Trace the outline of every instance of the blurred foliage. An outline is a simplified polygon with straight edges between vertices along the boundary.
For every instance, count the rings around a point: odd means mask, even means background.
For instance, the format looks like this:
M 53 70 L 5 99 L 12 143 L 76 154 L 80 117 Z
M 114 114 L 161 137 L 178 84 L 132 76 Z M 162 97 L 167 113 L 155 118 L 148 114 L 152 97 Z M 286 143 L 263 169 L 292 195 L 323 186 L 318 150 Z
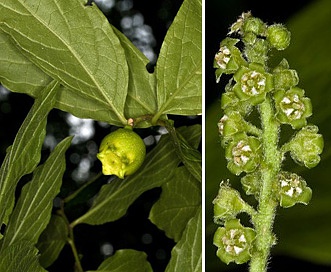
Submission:
M 320 164 L 315 168 L 308 170 L 294 165 L 288 157 L 284 163 L 285 167 L 303 176 L 313 191 L 313 196 L 309 206 L 297 205 L 289 209 L 278 209 L 275 221 L 275 232 L 279 241 L 272 251 L 272 255 L 288 256 L 314 263 L 331 267 L 331 185 L 328 171 L 331 163 L 331 131 L 330 127 L 331 117 L 331 108 L 329 104 L 331 100 L 331 58 L 330 53 L 331 31 L 330 27 L 331 19 L 331 2 L 326 0 L 314 1 L 304 9 L 293 16 L 286 24 L 292 34 L 291 46 L 279 55 L 288 59 L 291 69 L 296 69 L 300 78 L 299 86 L 305 90 L 307 96 L 311 98 L 313 106 L 313 116 L 307 120 L 318 125 L 325 142 L 325 147 Z M 211 203 L 217 192 L 220 181 L 229 178 L 233 187 L 241 189 L 239 183 L 239 179 L 230 173 L 226 168 L 226 162 L 224 158 L 224 152 L 221 147 L 216 124 L 221 116 L 220 102 L 216 101 L 206 112 L 206 265 L 206 271 L 222 271 L 233 268 L 231 266 L 227 267 L 220 262 L 215 255 L 216 249 L 212 244 L 212 238 L 216 227 L 212 219 L 213 212 Z M 271 61 L 275 64 L 281 59 L 276 53 Z M 222 89 L 218 86 L 219 93 Z

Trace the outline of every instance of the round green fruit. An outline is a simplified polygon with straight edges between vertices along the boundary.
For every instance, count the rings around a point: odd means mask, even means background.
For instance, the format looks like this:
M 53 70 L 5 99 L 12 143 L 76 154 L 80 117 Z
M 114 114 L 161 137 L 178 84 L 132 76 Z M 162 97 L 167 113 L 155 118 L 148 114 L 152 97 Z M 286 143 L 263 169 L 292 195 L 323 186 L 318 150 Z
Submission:
M 142 139 L 135 132 L 130 129 L 121 128 L 107 135 L 102 141 L 100 145 L 99 152 L 97 155 L 102 164 L 102 171 L 104 175 L 115 175 L 122 179 L 126 176 L 131 175 L 137 171 L 142 164 L 144 160 L 146 154 L 146 150 L 145 145 Z

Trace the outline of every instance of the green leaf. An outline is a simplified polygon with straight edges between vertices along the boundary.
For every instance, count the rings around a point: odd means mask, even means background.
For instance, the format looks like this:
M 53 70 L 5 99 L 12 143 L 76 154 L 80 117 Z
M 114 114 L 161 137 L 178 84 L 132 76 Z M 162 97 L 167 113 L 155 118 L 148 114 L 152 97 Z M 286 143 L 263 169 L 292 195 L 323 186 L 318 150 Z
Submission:
M 127 93 L 128 79 L 128 70 L 125 55 L 118 39 L 104 15 L 98 9 L 95 5 L 85 6 L 85 1 L 79 0 L 68 1 L 62 0 L 58 1 L 48 0 L 38 4 L 31 0 L 27 1 L 20 0 L 16 1 L 5 1 L 0 4 L 0 12 L 1 30 L 10 35 L 22 52 L 26 56 L 46 73 L 52 77 L 60 81 L 66 86 L 75 90 L 78 95 L 78 102 L 82 102 L 83 96 L 88 106 L 96 100 L 109 110 L 109 122 L 120 125 L 127 123 L 124 114 L 124 105 Z M 74 97 L 69 101 L 63 101 L 63 103 L 75 104 Z M 65 94 L 62 98 L 68 98 Z
M 7 153 L 0 170 L 0 220 L 0 224 L 7 223 L 9 214 L 10 214 L 14 203 L 14 195 L 16 186 L 20 178 L 24 175 L 32 172 L 39 162 L 41 149 L 45 135 L 46 124 L 49 111 L 53 108 L 54 102 L 54 97 L 58 87 L 58 83 L 54 81 L 42 90 L 41 96 L 36 99 L 34 104 L 20 128 L 15 138 L 13 145 L 7 149 Z
M 157 83 L 157 89 L 158 111 L 156 119 L 162 114 L 194 115 L 202 113 L 202 32 L 202 21 L 201 17 L 202 9 L 201 0 L 185 0 L 182 5 L 178 13 L 168 31 L 162 46 L 156 67 Z
M 110 272 L 108 271 L 117 272 L 125 272 L 129 271 L 136 272 L 151 272 L 153 271 L 151 266 L 147 260 L 147 255 L 143 252 L 138 251 L 129 249 L 122 249 L 124 250 L 119 250 L 112 256 L 103 261 L 96 271 L 88 271 L 91 272 Z
M 38 92 L 48 85 L 52 79 L 35 65 L 20 53 L 20 52 L 16 47 L 11 40 L 9 36 L 0 30 L 0 80 L 1 84 L 12 91 L 16 92 L 29 94 L 30 96 L 35 97 L 37 96 Z
M 29 242 L 25 241 L 20 241 L 13 244 L 2 251 L 0 255 L 0 271 L 13 272 L 23 271 L 26 272 L 47 272 L 40 265 L 38 261 L 37 249 Z
M 65 152 L 70 145 L 72 137 L 68 137 L 56 146 L 54 150 L 44 164 L 36 168 L 33 174 L 33 179 L 24 186 L 18 201 L 10 217 L 10 219 L 5 231 L 2 246 L 3 249 L 18 241 L 23 240 L 29 241 L 33 244 L 37 243 L 40 234 L 47 226 L 51 213 L 54 198 L 59 193 L 62 182 L 62 177 L 65 170 Z
M 113 112 L 109 109 L 109 104 L 104 101 L 90 97 L 88 98 L 85 93 L 77 92 L 76 90 L 62 86 L 57 95 L 57 101 L 55 107 L 63 111 L 68 112 L 80 118 L 87 118 L 105 122 L 115 125 L 122 126 L 124 125 L 114 119 Z
M 41 234 L 39 238 L 38 242 L 36 246 L 41 254 L 39 261 L 42 266 L 47 267 L 51 265 L 58 257 L 63 248 L 67 241 L 68 235 L 68 228 L 66 223 L 62 216 L 52 215 L 50 220 L 45 230 Z
M 185 167 L 178 167 L 173 177 L 166 183 L 162 185 L 162 192 L 161 197 L 153 207 L 152 207 L 149 218 L 152 222 L 165 232 L 168 237 L 173 238 L 176 243 L 180 239 L 188 221 L 196 214 L 198 208 L 201 208 L 201 185 L 188 171 Z
M 199 145 L 192 147 L 180 133 L 174 129 L 172 122 L 167 121 L 163 121 L 171 137 L 172 142 L 173 140 L 174 147 L 180 160 L 182 161 L 189 171 L 197 180 L 201 182 L 202 180 L 202 157 L 200 152 L 196 149 Z
M 152 151 L 147 154 L 145 161 L 137 173 L 122 180 L 118 179 L 113 180 L 108 184 L 104 185 L 101 189 L 90 210 L 72 223 L 73 226 L 81 223 L 85 223 L 95 225 L 113 221 L 123 216 L 128 208 L 143 192 L 159 186 L 171 179 L 177 166 L 180 161 L 177 156 L 169 137 L 169 135 L 161 136 L 161 139 L 156 147 Z M 179 130 L 183 135 L 191 144 L 195 144 L 200 141 L 200 126 L 198 125 L 188 127 L 182 127 Z
M 124 50 L 129 69 L 129 77 L 128 94 L 125 106 L 125 116 L 128 118 L 133 118 L 149 114 L 154 114 L 157 108 L 156 103 L 156 85 L 155 74 L 152 74 L 147 71 L 146 67 L 149 61 L 140 50 L 139 50 L 119 31 L 113 27 L 114 32 L 118 37 Z
M 196 149 L 189 145 L 183 136 L 178 132 L 177 131 L 177 136 L 180 142 L 180 150 L 178 150 L 177 154 L 180 153 L 180 157 L 182 161 L 192 175 L 200 182 L 202 182 L 202 157 L 200 152 Z M 196 148 L 198 147 L 197 145 Z
M 14 44 L 7 34 L 0 31 L 0 81 L 5 87 L 14 92 L 25 93 L 35 98 L 41 90 L 53 79 L 45 73 L 23 55 L 19 49 Z M 108 104 L 95 99 L 86 99 L 85 95 L 80 93 L 75 90 L 61 86 L 60 90 L 56 93 L 57 101 L 54 106 L 60 110 L 69 112 L 80 118 L 89 118 L 110 123 L 112 119 Z
M 171 258 L 169 263 L 166 269 L 166 272 L 170 272 L 194 271 L 198 272 L 202 271 L 202 217 L 201 213 L 202 211 L 200 206 L 195 215 L 188 223 L 186 228 L 180 240 L 173 249 L 171 254 Z

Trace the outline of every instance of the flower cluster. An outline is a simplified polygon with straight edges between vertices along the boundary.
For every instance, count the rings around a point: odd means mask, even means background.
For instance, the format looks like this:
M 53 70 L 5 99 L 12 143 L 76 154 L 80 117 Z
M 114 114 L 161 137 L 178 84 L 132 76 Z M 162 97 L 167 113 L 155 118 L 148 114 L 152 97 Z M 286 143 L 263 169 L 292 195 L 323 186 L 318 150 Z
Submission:
M 279 166 L 275 167 L 271 179 L 272 188 L 270 198 L 282 207 L 287 208 L 299 203 L 306 204 L 311 200 L 312 192 L 305 180 L 297 174 L 283 171 L 279 169 L 287 151 L 294 161 L 308 168 L 315 167 L 319 162 L 323 147 L 323 139 L 316 126 L 308 124 L 307 120 L 312 114 L 312 107 L 311 100 L 305 96 L 305 91 L 298 86 L 299 80 L 297 72 L 289 67 L 287 60 L 283 59 L 274 69 L 267 66 L 269 52 L 273 50 L 284 50 L 289 46 L 291 35 L 285 26 L 278 24 L 268 25 L 248 12 L 242 14 L 236 22 L 230 28 L 229 35 L 235 34 L 236 38 L 227 37 L 220 43 L 220 47 L 214 58 L 214 65 L 217 83 L 223 74 L 232 75 L 222 95 L 221 106 L 224 114 L 218 123 L 218 128 L 227 161 L 227 168 L 235 175 L 242 175 L 241 183 L 246 194 L 254 196 L 258 202 L 264 182 L 262 172 L 268 169 L 270 162 L 266 160 L 265 152 L 270 143 L 270 137 L 265 135 L 266 121 L 274 124 L 276 134 L 280 132 L 280 125 L 287 125 L 296 131 L 292 139 L 282 146 L 278 146 L 279 134 L 278 140 L 274 140 L 275 160 Z M 236 217 L 240 213 L 245 212 L 252 217 L 258 212 L 243 200 L 238 192 L 227 185 L 222 184 L 218 195 L 214 201 L 214 222 L 222 226 L 217 229 L 214 238 L 214 244 L 218 247 L 217 256 L 226 263 L 232 262 L 241 263 L 249 261 L 255 237 L 255 229 L 244 227 Z M 257 115 L 267 108 L 270 116 L 262 122 L 262 116 L 260 126 L 256 125 Z

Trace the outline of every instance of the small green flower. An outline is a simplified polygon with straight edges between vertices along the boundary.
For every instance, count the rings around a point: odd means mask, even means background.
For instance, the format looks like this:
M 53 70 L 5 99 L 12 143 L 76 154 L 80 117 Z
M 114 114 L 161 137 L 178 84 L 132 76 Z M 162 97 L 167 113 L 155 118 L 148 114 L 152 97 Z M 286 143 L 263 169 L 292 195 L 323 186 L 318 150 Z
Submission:
M 104 175 L 115 175 L 122 179 L 126 176 L 130 175 L 137 171 L 143 162 L 146 154 L 146 150 L 145 145 L 142 139 L 135 132 L 130 129 L 121 128 L 107 135 L 102 141 L 100 145 L 99 153 L 97 155 L 98 159 L 102 162 L 102 171 Z
M 280 206 L 286 208 L 291 207 L 297 203 L 301 203 L 307 205 L 312 197 L 312 190 L 306 186 L 306 181 L 297 174 L 283 171 L 278 175 L 278 180 L 279 196 Z
M 281 90 L 286 90 L 297 85 L 299 81 L 299 79 L 298 75 L 296 71 L 292 69 L 289 69 L 289 65 L 285 59 L 283 59 L 279 65 L 273 70 L 274 84 L 275 89 L 278 90 L 283 89 Z
M 276 116 L 279 121 L 284 124 L 289 124 L 295 129 L 301 128 L 307 124 L 306 118 L 312 115 L 312 107 L 310 99 L 304 96 L 304 90 L 297 87 L 293 87 L 286 91 L 282 90 L 277 91 L 274 95 L 276 109 L 277 113 Z
M 214 61 L 214 68 L 218 68 L 215 72 L 216 76 L 216 82 L 219 82 L 220 78 L 223 73 L 228 74 L 232 74 L 236 72 L 239 68 L 241 65 L 245 65 L 245 61 L 242 56 L 240 50 L 234 45 L 240 40 L 227 37 L 220 43 L 220 47 L 219 51 L 215 54 Z
M 251 136 L 247 136 L 247 135 L 243 133 L 239 133 L 234 135 L 233 139 L 226 147 L 225 155 L 228 160 L 228 164 L 227 166 L 230 171 L 236 175 L 240 175 L 243 172 L 249 173 L 255 170 L 259 164 L 261 159 L 261 144 L 259 140 L 255 137 Z
M 244 227 L 241 224 L 239 219 L 231 219 L 233 220 L 226 221 L 224 227 L 220 227 L 216 230 L 213 241 L 214 241 L 214 245 L 218 247 L 217 255 L 224 263 L 229 264 L 230 262 L 234 262 L 240 264 L 247 262 L 251 257 L 251 250 L 253 246 L 253 241 L 255 238 L 255 232 L 252 228 Z
M 243 118 L 240 113 L 235 111 L 232 111 L 228 113 L 230 114 L 225 114 L 220 120 L 218 123 L 219 132 L 222 137 L 227 137 L 232 136 L 237 133 L 245 131 L 245 122 Z
M 213 201 L 214 207 L 214 222 L 217 224 L 223 224 L 225 220 L 233 219 L 238 214 L 242 212 L 247 212 L 245 213 L 251 214 L 254 209 L 242 199 L 238 191 L 232 188 L 226 183 L 222 182 L 217 196 Z
M 253 35 L 248 35 L 249 33 L 244 37 L 244 41 L 246 44 L 244 51 L 244 54 L 251 63 L 258 63 L 262 65 L 264 65 L 268 58 L 267 53 L 269 50 L 269 45 L 266 41 L 266 40 L 261 38 L 257 38 L 257 37 L 254 39 Z
M 252 63 L 247 67 L 242 67 L 234 74 L 234 78 L 236 82 L 235 87 L 234 85 L 233 90 L 239 99 L 244 101 L 247 100 L 253 105 L 256 105 L 264 101 L 267 92 L 271 91 L 273 87 L 272 75 L 266 72 L 265 71 L 262 65 L 256 63 Z
M 229 112 L 236 111 L 243 115 L 243 116 L 249 113 L 252 109 L 252 105 L 246 101 L 241 101 L 232 90 L 233 87 L 230 82 L 226 87 L 226 92 L 222 94 L 221 101 L 221 107 L 225 112 Z
M 245 21 L 246 20 L 252 16 L 251 13 L 252 12 L 243 12 L 239 17 L 236 22 L 231 25 L 230 30 L 228 34 L 237 33 L 242 34 L 242 28 Z
M 241 181 L 240 179 L 243 188 L 247 195 L 254 195 L 257 200 L 258 200 L 261 183 L 261 179 L 260 172 L 258 171 L 254 171 L 256 172 L 250 173 L 241 178 Z
M 291 156 L 295 161 L 299 163 L 303 163 L 307 168 L 312 168 L 316 166 L 320 161 L 320 155 L 323 151 L 324 143 L 322 135 L 317 133 L 318 131 L 318 127 L 314 125 L 309 125 L 304 127 L 299 131 L 297 133 L 291 140 L 288 144 L 288 148 L 290 152 Z

